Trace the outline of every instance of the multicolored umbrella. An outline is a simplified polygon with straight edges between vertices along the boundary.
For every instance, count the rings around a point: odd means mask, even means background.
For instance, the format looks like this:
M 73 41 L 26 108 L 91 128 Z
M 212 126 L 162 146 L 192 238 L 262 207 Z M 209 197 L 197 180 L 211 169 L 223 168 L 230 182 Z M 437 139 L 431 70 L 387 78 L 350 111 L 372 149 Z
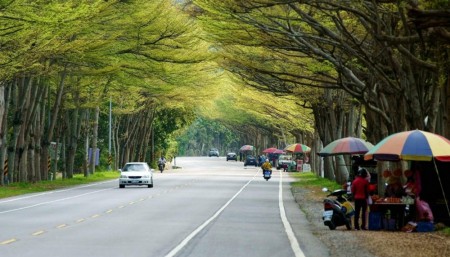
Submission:
M 323 148 L 318 154 L 318 155 L 323 157 L 328 156 L 338 155 L 345 154 L 364 154 L 374 147 L 371 143 L 364 140 L 364 139 L 353 137 L 347 137 L 338 139 L 330 143 Z
M 289 145 L 283 149 L 286 150 L 284 151 L 295 153 L 306 153 L 311 151 L 311 148 L 303 144 L 297 143 Z
M 365 154 L 364 158 L 367 160 L 374 159 L 384 161 L 409 160 L 416 161 L 430 161 L 434 159 L 441 161 L 450 161 L 450 140 L 442 136 L 428 132 L 417 130 L 407 131 L 393 134 L 385 138 L 373 147 L 370 151 Z
M 254 150 L 254 146 L 250 145 L 243 145 L 240 149 L 240 151 L 252 151 Z

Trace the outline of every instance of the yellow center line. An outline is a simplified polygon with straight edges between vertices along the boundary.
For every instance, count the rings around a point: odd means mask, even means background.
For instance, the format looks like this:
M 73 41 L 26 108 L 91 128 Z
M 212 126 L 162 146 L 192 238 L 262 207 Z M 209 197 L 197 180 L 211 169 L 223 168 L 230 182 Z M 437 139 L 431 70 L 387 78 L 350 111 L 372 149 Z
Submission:
M 94 214 L 96 215 L 91 216 L 91 218 L 96 218 L 101 216 L 98 214 Z
M 114 210 L 109 209 L 111 210 L 107 210 L 106 213 L 110 213 Z
M 67 224 L 62 224 L 58 226 L 56 227 L 58 228 L 63 228 L 67 226 Z
M 126 207 L 122 205 L 122 206 L 117 207 L 120 209 Z
M 85 221 L 85 219 L 83 218 L 76 220 L 76 223 L 80 223 Z
M 45 233 L 45 231 L 43 230 L 39 231 L 37 231 L 32 234 L 33 236 L 37 236 Z
M 135 203 L 134 201 L 132 202 L 128 203 L 131 205 Z
M 11 238 L 13 239 L 6 240 L 0 243 L 2 245 L 4 245 L 12 243 L 18 240 L 14 239 L 16 238 Z

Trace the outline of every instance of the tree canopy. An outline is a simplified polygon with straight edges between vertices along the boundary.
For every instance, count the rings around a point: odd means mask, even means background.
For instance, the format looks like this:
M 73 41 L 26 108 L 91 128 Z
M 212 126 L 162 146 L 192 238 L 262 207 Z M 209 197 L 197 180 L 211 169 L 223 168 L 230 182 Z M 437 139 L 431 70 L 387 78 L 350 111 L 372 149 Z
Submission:
M 129 160 L 154 161 L 155 155 L 169 153 L 176 155 L 176 148 L 204 155 L 203 149 L 215 146 L 227 151 L 248 143 L 263 148 L 297 142 L 311 144 L 314 148 L 317 142 L 327 143 L 343 136 L 363 136 L 373 143 L 394 132 L 418 128 L 447 135 L 448 117 L 447 89 L 449 85 L 449 1 L 377 1 L 205 0 L 182 1 L 152 0 L 84 0 L 50 1 L 8 0 L 0 2 L 0 96 L 1 138 L 0 161 L 11 163 L 7 177 L 16 180 L 34 180 L 47 179 L 49 147 L 53 142 L 66 148 L 64 159 L 57 161 L 70 175 L 82 161 L 86 175 L 87 166 L 94 167 L 93 161 L 87 158 L 89 148 L 98 148 L 112 156 L 116 167 Z M 106 145 L 106 135 L 98 132 L 107 131 L 110 102 L 112 107 L 112 147 Z M 176 138 L 183 139 L 183 133 L 196 133 L 199 143 L 185 141 L 185 145 L 175 144 Z M 187 129 L 189 125 L 200 130 L 196 132 Z M 193 144 L 201 149 L 189 150 Z

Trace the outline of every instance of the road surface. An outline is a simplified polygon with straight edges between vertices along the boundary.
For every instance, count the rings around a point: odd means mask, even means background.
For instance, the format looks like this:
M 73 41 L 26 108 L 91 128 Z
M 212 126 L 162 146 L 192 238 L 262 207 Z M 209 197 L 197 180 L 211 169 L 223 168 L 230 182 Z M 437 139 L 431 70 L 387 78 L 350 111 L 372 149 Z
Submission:
M 274 170 L 272 179 L 268 181 L 263 180 L 260 169 L 253 167 L 244 167 L 241 162 L 228 161 L 223 157 L 177 157 L 176 163 L 181 169 L 169 170 L 162 173 L 154 172 L 154 188 L 132 186 L 120 189 L 116 180 L 59 190 L 4 199 L 0 199 L 0 257 L 20 256 L 24 257 L 59 256 L 70 257 L 91 256 L 95 257 L 128 256 L 160 256 L 164 257 L 177 256 L 213 257 L 229 256 L 238 257 L 265 256 L 276 257 L 329 256 L 328 250 L 309 232 L 309 225 L 290 191 L 291 179 L 288 174 Z

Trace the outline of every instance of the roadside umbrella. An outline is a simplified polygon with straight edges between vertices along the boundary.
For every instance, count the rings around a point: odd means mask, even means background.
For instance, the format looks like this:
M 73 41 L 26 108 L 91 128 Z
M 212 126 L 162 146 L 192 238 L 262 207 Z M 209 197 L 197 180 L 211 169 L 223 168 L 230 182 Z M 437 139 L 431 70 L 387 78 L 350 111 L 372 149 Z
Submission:
M 364 158 L 367 160 L 374 159 L 382 161 L 396 161 L 400 160 L 413 161 L 433 161 L 444 199 L 448 214 L 450 215 L 450 211 L 441 180 L 439 174 L 435 160 L 444 161 L 450 161 L 450 140 L 442 136 L 428 132 L 417 130 L 412 130 L 393 134 L 385 138 L 373 147 L 370 151 L 365 154 Z
M 286 152 L 284 150 L 278 149 L 272 153 L 277 154 L 283 154 Z
M 247 145 L 243 145 L 240 149 L 240 151 L 253 151 L 254 147 L 255 146 Z
M 413 130 L 409 131 L 406 131 L 393 134 L 385 138 L 377 144 L 365 154 L 364 158 L 367 160 L 374 159 L 384 161 L 411 160 L 412 161 L 430 161 L 434 158 L 440 161 L 450 161 L 450 141 L 444 137 L 436 134 L 419 130 Z
M 364 139 L 353 137 L 346 137 L 344 138 L 338 139 L 330 143 L 323 148 L 318 154 L 318 155 L 322 157 L 329 156 L 345 154 L 366 154 L 369 150 L 373 148 L 373 144 L 364 140 Z
M 284 151 L 295 153 L 303 153 L 310 152 L 311 150 L 311 148 L 303 144 L 297 143 L 289 145 L 283 149 L 286 150 Z
M 278 151 L 278 149 L 273 147 L 272 148 L 268 148 L 262 151 L 264 153 L 276 153 L 274 152 Z

